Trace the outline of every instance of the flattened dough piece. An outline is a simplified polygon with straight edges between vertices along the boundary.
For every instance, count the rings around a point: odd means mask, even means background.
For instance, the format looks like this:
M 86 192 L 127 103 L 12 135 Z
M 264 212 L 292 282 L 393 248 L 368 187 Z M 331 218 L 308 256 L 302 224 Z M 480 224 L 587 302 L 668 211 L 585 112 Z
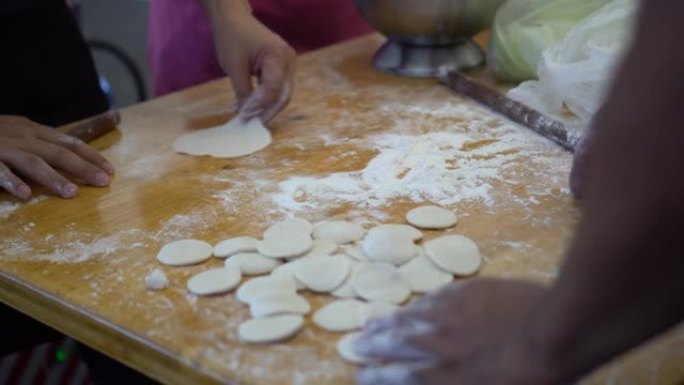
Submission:
M 314 257 L 303 260 L 296 265 L 294 269 L 295 278 L 309 289 L 316 292 L 331 292 L 342 285 L 350 273 L 350 267 L 349 260 L 344 256 L 322 256 L 318 257 Z
M 370 231 L 360 245 L 364 255 L 371 261 L 376 262 L 383 262 L 392 264 L 398 266 L 405 263 L 409 260 L 417 255 L 419 250 L 411 239 L 406 237 L 402 231 L 397 232 L 396 231 Z
M 425 243 L 425 253 L 439 268 L 458 276 L 467 276 L 475 274 L 481 266 L 482 260 L 479 249 L 476 243 L 470 239 L 461 235 L 447 235 L 432 240 Z
M 158 261 L 166 265 L 173 266 L 180 266 L 198 264 L 210 259 L 213 252 L 213 248 L 211 244 L 200 240 L 190 239 L 186 239 L 168 243 L 162 247 L 157 256 Z
M 352 283 L 353 278 L 363 264 L 348 257 L 350 265 L 350 272 L 346 280 L 338 288 L 331 292 L 334 297 L 347 299 L 359 297 L 355 290 Z
M 376 301 L 396 304 L 400 304 L 406 301 L 411 294 L 411 290 L 408 284 L 403 278 L 401 274 L 395 266 L 384 263 L 368 263 L 363 265 L 355 275 L 352 282 L 354 288 L 360 297 L 369 301 Z
M 327 240 L 317 239 L 313 239 L 312 246 L 311 250 L 301 257 L 323 256 L 326 255 L 332 255 L 338 250 L 339 246 L 334 242 Z
M 371 358 L 365 357 L 355 351 L 353 347 L 355 340 L 361 336 L 361 332 L 353 332 L 345 335 L 339 340 L 336 346 L 338 354 L 340 355 L 340 357 L 349 362 L 357 364 L 361 364 L 372 363 L 373 361 Z
M 234 288 L 240 283 L 241 277 L 240 270 L 236 267 L 222 267 L 204 271 L 195 275 L 188 280 L 187 287 L 189 291 L 197 295 L 211 295 L 224 293 L 228 292 Z
M 311 307 L 308 301 L 303 297 L 299 295 L 290 293 L 279 293 L 269 292 L 264 294 L 255 296 L 250 303 L 250 312 L 252 317 L 257 318 L 285 314 L 295 314 L 306 315 L 311 311 Z
M 313 229 L 313 225 L 308 221 L 302 218 L 294 217 L 296 218 L 287 219 L 277 222 L 271 226 L 264 232 L 263 237 L 264 239 L 269 238 L 274 235 L 285 232 L 305 233 L 311 235 Z
M 420 240 L 424 237 L 421 231 L 412 226 L 404 224 L 382 224 L 373 228 L 369 231 L 369 235 L 372 232 L 389 232 L 395 235 L 399 236 L 403 236 L 410 239 L 415 242 Z
M 153 270 L 150 274 L 145 277 L 145 282 L 148 289 L 153 290 L 162 290 L 168 287 L 169 282 L 166 276 L 163 271 L 157 268 Z
M 303 255 L 309 251 L 313 247 L 313 242 L 309 234 L 302 232 L 293 232 L 289 230 L 284 230 L 273 233 L 257 244 L 257 251 L 264 256 L 274 258 L 291 258 Z
M 349 299 L 343 299 L 329 303 L 318 310 L 313 317 L 313 322 L 324 330 L 332 332 L 345 332 L 358 329 L 362 326 L 361 319 L 361 309 L 365 304 L 359 300 Z
M 238 333 L 239 337 L 244 341 L 250 343 L 269 343 L 281 341 L 289 338 L 295 335 L 304 325 L 304 318 L 300 315 L 294 315 L 289 314 L 277 316 L 251 319 L 243 323 L 239 326 Z
M 391 314 L 400 309 L 400 307 L 396 305 L 384 302 L 367 302 L 360 310 L 360 319 L 362 326 L 365 326 L 367 322 L 373 319 Z
M 420 206 L 409 211 L 406 215 L 407 222 L 416 227 L 426 229 L 445 229 L 454 226 L 458 221 L 458 217 L 451 211 L 441 207 L 429 205 L 430 206 Z
M 323 239 L 332 241 L 340 245 L 349 243 L 360 240 L 364 234 L 364 229 L 358 224 L 346 221 L 326 221 L 328 222 L 323 222 L 316 225 L 313 230 L 313 239 Z
M 266 257 L 254 252 L 248 252 L 244 253 L 240 253 L 233 255 L 225 260 L 225 267 L 235 266 L 245 275 L 256 275 L 267 274 L 283 263 L 276 259 Z
M 360 246 L 354 245 L 344 246 L 344 253 L 349 256 L 353 259 L 359 262 L 369 262 L 368 258 L 365 256 Z
M 251 119 L 243 124 L 237 116 L 223 125 L 195 131 L 179 137 L 173 144 L 174 152 L 200 156 L 206 155 L 219 158 L 233 158 L 248 155 L 267 147 L 272 141 L 271 133 L 258 118 Z
M 236 293 L 236 298 L 243 303 L 249 304 L 255 297 L 269 293 L 277 293 L 296 294 L 296 285 L 294 279 L 288 276 L 264 276 L 250 279 L 239 287 Z
M 225 258 L 240 253 L 251 252 L 255 252 L 256 250 L 258 240 L 256 238 L 248 236 L 240 236 L 224 240 L 215 245 L 213 251 L 213 256 L 220 258 Z
M 306 256 L 283 264 L 277 267 L 271 272 L 271 276 L 276 277 L 286 277 L 290 279 L 295 282 L 297 290 L 303 290 L 307 287 L 297 280 L 295 276 L 295 271 L 296 265 L 306 259 Z
M 426 256 L 421 256 L 411 260 L 406 264 L 400 267 L 399 270 L 402 275 L 411 288 L 411 292 L 421 294 L 431 292 L 441 288 L 447 285 L 453 281 L 453 275 L 442 270 L 438 267 Z

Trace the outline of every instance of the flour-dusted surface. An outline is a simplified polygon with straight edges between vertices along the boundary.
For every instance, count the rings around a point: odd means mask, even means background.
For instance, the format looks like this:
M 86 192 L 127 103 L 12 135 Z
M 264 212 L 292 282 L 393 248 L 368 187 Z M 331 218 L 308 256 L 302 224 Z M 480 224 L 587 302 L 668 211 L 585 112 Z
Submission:
M 44 195 L 39 195 L 33 197 L 27 201 L 12 200 L 0 201 L 0 219 L 4 220 L 10 217 L 13 213 L 24 205 L 36 204 L 48 198 Z
M 397 78 L 375 72 L 368 64 L 379 39 L 372 38 L 300 58 L 298 88 L 291 106 L 272 123 L 274 141 L 269 147 L 248 157 L 228 160 L 187 157 L 172 153 L 171 142 L 190 128 L 206 128 L 226 122 L 232 98 L 226 79 L 125 110 L 120 134 L 99 143 L 119 171 L 110 189 L 83 188 L 78 199 L 43 198 L 33 203 L 3 203 L 0 207 L 0 238 L 0 272 L 15 276 L 121 327 L 171 355 L 179 365 L 154 371 L 162 360 L 152 354 L 146 367 L 170 383 L 179 383 L 182 373 L 203 371 L 225 383 L 286 385 L 352 384 L 354 367 L 340 360 L 334 348 L 340 335 L 325 332 L 309 324 L 291 342 L 258 347 L 239 342 L 237 326 L 249 318 L 248 309 L 231 295 L 201 298 L 188 293 L 185 282 L 195 274 L 224 263 L 217 258 L 197 267 L 162 267 L 154 259 L 161 246 L 173 240 L 193 238 L 215 243 L 232 236 L 260 236 L 274 221 L 296 215 L 313 222 L 332 219 L 352 220 L 368 228 L 375 223 L 402 223 L 407 210 L 429 202 L 444 205 L 459 214 L 459 224 L 445 233 L 461 233 L 478 242 L 484 258 L 483 275 L 551 281 L 556 276 L 565 245 L 570 241 L 578 214 L 566 187 L 571 156 L 546 140 L 456 95 L 432 81 Z M 586 384 L 670 384 L 676 375 L 682 376 L 684 333 L 680 329 L 587 379 Z M 160 291 L 146 290 L 144 278 L 157 267 L 169 278 L 169 287 Z M 130 337 L 101 332 L 106 347 L 124 343 L 128 355 L 142 354 Z M 52 321 L 81 338 L 83 320 L 60 317 Z M 331 299 L 307 294 L 315 311 Z M 425 231 L 426 240 L 433 239 L 438 232 Z
M 515 198 L 508 189 L 502 193 L 495 191 L 495 186 L 502 183 L 512 186 L 527 180 L 530 176 L 519 173 L 520 162 L 526 160 L 526 166 L 538 176 L 546 175 L 569 168 L 567 155 L 519 126 L 497 121 L 490 122 L 488 126 L 471 128 L 473 120 L 466 124 L 455 124 L 447 130 L 419 133 L 428 127 L 414 127 L 411 134 L 378 134 L 354 142 L 373 150 L 377 153 L 362 170 L 310 176 L 296 175 L 278 183 L 278 191 L 270 194 L 269 199 L 283 211 L 292 213 L 312 211 L 321 207 L 331 207 L 342 202 L 349 203 L 358 208 L 376 208 L 385 206 L 398 199 L 418 202 L 431 202 L 445 206 L 466 202 L 479 202 L 491 209 L 508 204 Z M 551 195 L 553 189 L 566 193 L 561 176 L 544 183 L 531 186 L 536 189 L 535 195 Z M 463 112 L 477 107 L 464 102 L 452 110 L 453 116 L 463 116 Z M 430 122 L 430 113 L 421 113 L 423 123 Z M 473 119 L 481 119 L 487 116 L 487 112 L 483 111 Z

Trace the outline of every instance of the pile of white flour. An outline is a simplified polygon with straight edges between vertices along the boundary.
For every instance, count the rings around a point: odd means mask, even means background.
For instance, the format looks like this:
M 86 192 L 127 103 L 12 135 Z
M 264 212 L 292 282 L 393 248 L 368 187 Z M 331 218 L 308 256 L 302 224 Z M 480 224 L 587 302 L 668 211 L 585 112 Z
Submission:
M 529 168 L 539 168 L 549 161 L 548 157 L 538 156 L 537 152 L 547 152 L 555 146 L 518 127 L 498 127 L 496 139 L 484 139 L 477 135 L 455 132 L 433 132 L 416 135 L 385 134 L 367 138 L 377 155 L 369 161 L 366 167 L 359 171 L 333 173 L 320 176 L 293 176 L 279 183 L 276 190 L 267 197 L 282 210 L 288 212 L 309 211 L 346 202 L 360 208 L 374 208 L 384 206 L 392 200 L 400 199 L 418 202 L 431 202 L 442 205 L 449 205 L 474 199 L 490 207 L 493 203 L 492 193 L 493 182 L 505 180 L 514 184 L 512 172 L 505 172 L 516 165 L 521 157 L 530 158 Z

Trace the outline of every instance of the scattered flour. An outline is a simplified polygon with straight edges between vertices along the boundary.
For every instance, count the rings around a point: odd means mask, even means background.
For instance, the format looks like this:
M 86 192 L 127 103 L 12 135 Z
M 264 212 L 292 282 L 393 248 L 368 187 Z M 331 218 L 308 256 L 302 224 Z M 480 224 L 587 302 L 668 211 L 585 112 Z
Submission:
M 214 222 L 210 220 L 206 214 L 209 213 L 197 212 L 193 212 L 189 214 L 179 214 L 175 215 L 165 222 L 162 227 L 152 238 L 156 241 L 166 243 L 176 240 L 190 237 L 191 234 L 204 230 L 212 226 Z
M 319 139 L 322 141 L 324 146 L 334 146 L 342 144 L 349 142 L 349 138 L 342 137 L 333 135 L 329 133 L 326 133 L 319 135 Z
M 44 195 L 39 195 L 34 197 L 29 200 L 28 204 L 34 204 L 42 202 L 48 199 L 48 196 Z
M 269 195 L 270 200 L 287 212 L 306 211 L 320 209 L 321 205 L 347 203 L 359 208 L 375 208 L 384 206 L 396 199 L 404 199 L 418 202 L 427 201 L 442 205 L 450 205 L 465 201 L 479 201 L 490 207 L 495 203 L 492 194 L 494 180 L 514 184 L 509 175 L 503 177 L 506 171 L 524 157 L 532 158 L 532 167 L 541 167 L 543 162 L 534 159 L 534 155 L 543 150 L 548 151 L 548 147 L 531 138 L 529 133 L 516 128 L 494 139 L 486 140 L 474 134 L 442 131 L 415 135 L 386 134 L 369 137 L 372 147 L 378 154 L 360 171 L 335 173 L 322 176 L 294 176 L 278 183 L 278 191 Z
M 21 203 L 19 202 L 3 201 L 5 202 L 0 202 L 0 219 L 4 219 L 7 218 L 15 212 L 13 211 L 15 211 L 21 207 Z
M 39 203 L 47 199 L 48 197 L 44 195 L 39 195 L 32 198 L 25 203 L 18 201 L 0 201 L 0 219 L 5 219 L 12 215 L 13 213 L 25 204 L 29 205 Z
M 141 230 L 129 230 L 102 237 L 78 232 L 69 232 L 68 238 L 58 242 L 50 242 L 52 235 L 46 236 L 44 242 L 32 242 L 9 239 L 0 244 L 0 255 L 7 259 L 17 259 L 25 261 L 44 261 L 58 263 L 77 263 L 87 261 L 98 256 L 106 256 L 123 248 L 130 249 L 143 246 L 133 241 L 140 238 L 143 233 Z M 86 239 L 95 237 L 90 241 L 86 241 Z M 49 248 L 49 252 L 42 251 Z
M 168 158 L 165 158 L 157 154 L 152 154 L 141 158 L 133 162 L 124 169 L 122 171 L 122 176 L 137 179 L 143 179 L 147 180 L 151 179 L 155 179 L 167 172 L 169 172 Z

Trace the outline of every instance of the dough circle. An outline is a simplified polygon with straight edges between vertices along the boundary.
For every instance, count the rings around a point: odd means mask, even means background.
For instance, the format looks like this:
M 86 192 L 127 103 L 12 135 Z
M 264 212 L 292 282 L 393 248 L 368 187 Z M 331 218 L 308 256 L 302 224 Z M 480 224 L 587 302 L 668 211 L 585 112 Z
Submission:
M 328 222 L 323 222 L 316 225 L 313 230 L 313 239 L 319 239 L 330 240 L 340 245 L 350 243 L 361 239 L 364 234 L 364 229 L 359 225 L 355 223 L 344 221 L 326 221 Z
M 252 317 L 257 318 L 285 314 L 295 314 L 306 315 L 311 311 L 311 307 L 308 301 L 303 297 L 299 295 L 286 292 L 281 293 L 267 292 L 267 293 L 255 296 L 250 303 L 250 312 Z
M 179 137 L 172 145 L 175 152 L 199 156 L 206 155 L 221 158 L 233 158 L 248 155 L 258 151 L 268 146 L 272 140 L 270 132 L 261 122 L 258 118 L 251 119 L 243 124 L 237 116 L 225 124 L 211 128 L 197 130 Z
M 389 232 L 395 234 L 393 235 L 402 236 L 408 238 L 415 242 L 420 240 L 424 237 L 421 231 L 412 226 L 404 224 L 381 224 L 369 230 L 369 234 L 375 232 Z
M 373 319 L 384 316 L 389 315 L 400 309 L 397 305 L 384 302 L 367 302 L 360 310 L 360 317 L 361 325 L 365 326 L 367 322 Z
M 158 261 L 166 265 L 173 266 L 180 266 L 198 264 L 210 259 L 213 252 L 213 248 L 211 244 L 200 240 L 190 239 L 186 239 L 168 243 L 162 247 L 157 256 Z
M 354 298 L 358 297 L 358 295 L 352 284 L 353 278 L 359 270 L 363 264 L 348 257 L 350 266 L 350 272 L 347 278 L 338 288 L 331 292 L 334 297 L 346 299 Z
M 250 343 L 269 343 L 281 341 L 293 336 L 304 326 L 304 318 L 300 315 L 285 314 L 277 316 L 261 318 L 253 318 L 241 324 L 238 329 L 238 334 L 241 340 Z
M 400 267 L 399 270 L 405 280 L 409 285 L 413 293 L 423 294 L 439 289 L 453 281 L 453 275 L 444 271 L 439 268 L 426 256 L 421 256 L 411 260 L 406 264 Z
M 407 222 L 416 227 L 426 229 L 445 229 L 456 225 L 458 221 L 458 217 L 451 211 L 441 207 L 429 205 L 431 206 L 423 206 L 412 209 L 406 215 Z
M 233 255 L 225 260 L 225 267 L 236 266 L 240 270 L 242 274 L 249 275 L 260 275 L 269 273 L 283 263 L 276 259 L 266 257 L 254 252 L 247 252 L 243 253 L 240 253 Z
M 248 304 L 256 297 L 270 293 L 279 293 L 296 294 L 296 285 L 294 279 L 288 276 L 265 276 L 253 278 L 241 285 L 236 292 L 236 298 L 243 303 Z
M 361 336 L 361 332 L 353 332 L 345 335 L 339 340 L 336 347 L 337 351 L 341 358 L 349 362 L 357 364 L 364 364 L 372 362 L 373 360 L 369 358 L 363 356 L 355 351 L 353 347 L 355 340 Z
M 256 238 L 248 236 L 241 236 L 224 240 L 215 245 L 213 251 L 213 256 L 220 258 L 225 258 L 240 253 L 251 252 L 255 252 L 256 250 L 258 240 Z
M 296 217 L 294 218 L 288 219 L 277 222 L 271 226 L 264 232 L 263 237 L 265 239 L 269 238 L 277 234 L 290 231 L 291 232 L 307 233 L 305 234 L 311 235 L 313 230 L 313 226 L 310 222 L 306 220 L 301 218 Z
M 363 265 L 355 275 L 352 281 L 352 285 L 360 297 L 369 301 L 376 301 L 396 304 L 400 304 L 407 300 L 411 293 L 410 287 L 405 281 L 396 267 L 392 265 L 384 263 L 368 263 Z
M 361 247 L 363 253 L 369 261 L 378 262 L 383 262 L 392 264 L 397 266 L 405 263 L 417 255 L 419 250 L 418 248 L 410 238 L 405 237 L 403 231 L 391 231 L 381 231 L 369 232 L 362 242 Z
M 343 256 L 322 256 L 318 257 L 312 257 L 297 263 L 294 269 L 294 274 L 295 278 L 309 289 L 316 292 L 330 292 L 336 289 L 342 285 L 349 275 L 350 271 L 350 267 L 349 260 Z
M 221 267 L 204 271 L 195 275 L 188 280 L 187 287 L 189 291 L 197 295 L 209 295 L 225 293 L 233 289 L 240 283 L 241 279 L 240 270 L 236 267 Z
M 468 276 L 477 272 L 481 266 L 482 260 L 479 249 L 476 243 L 470 239 L 461 235 L 447 235 L 432 240 L 425 243 L 425 253 L 438 267 L 448 272 L 458 276 Z
M 304 255 L 302 257 L 322 256 L 327 255 L 331 255 L 335 253 L 339 248 L 338 244 L 334 242 L 328 240 L 318 239 L 314 239 L 312 243 L 312 248 Z
M 351 299 L 342 299 L 330 303 L 322 307 L 313 316 L 313 322 L 324 330 L 332 332 L 345 332 L 358 329 L 362 326 L 361 319 L 361 309 L 365 304 L 359 300 Z
M 306 257 L 302 257 L 302 258 L 291 261 L 283 264 L 277 267 L 272 271 L 270 275 L 274 277 L 285 277 L 291 279 L 295 284 L 297 290 L 303 290 L 307 287 L 304 285 L 295 278 L 295 271 L 297 264 L 309 258 Z
M 309 234 L 302 232 L 295 232 L 288 230 L 283 230 L 273 233 L 267 238 L 257 243 L 257 251 L 264 256 L 274 258 L 291 258 L 300 256 L 308 252 L 313 247 L 313 242 Z
M 365 256 L 360 246 L 354 245 L 352 246 L 345 246 L 344 249 L 344 253 L 349 256 L 353 259 L 359 262 L 369 262 L 368 258 Z

